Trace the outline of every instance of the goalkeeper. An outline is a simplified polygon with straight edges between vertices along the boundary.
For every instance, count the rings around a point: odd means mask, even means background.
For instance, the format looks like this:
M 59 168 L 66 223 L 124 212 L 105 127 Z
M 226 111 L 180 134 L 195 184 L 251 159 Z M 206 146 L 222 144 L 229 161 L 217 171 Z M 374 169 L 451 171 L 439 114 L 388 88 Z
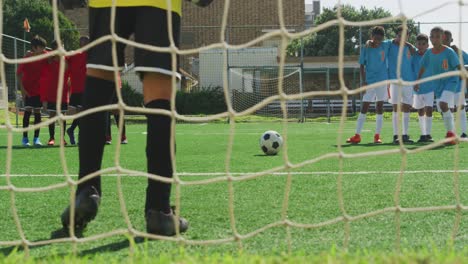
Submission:
M 115 9 L 115 34 L 127 40 L 133 34 L 137 43 L 160 47 L 170 48 L 172 38 L 176 47 L 179 46 L 180 23 L 182 0 L 118 0 Z M 140 75 L 142 81 L 145 107 L 151 109 L 170 111 L 170 101 L 173 90 L 172 77 L 176 76 L 180 80 L 180 75 L 173 67 L 173 58 L 170 52 L 153 52 L 136 47 L 134 57 L 135 69 Z M 108 40 L 91 48 L 88 54 L 87 75 L 83 101 L 83 110 L 110 104 L 115 92 L 114 68 L 112 53 L 112 42 Z M 188 230 L 188 221 L 175 215 L 170 206 L 171 183 L 148 179 L 146 194 L 145 215 L 147 230 L 150 233 L 166 236 L 176 235 L 176 221 L 178 221 L 179 233 Z M 146 147 L 147 169 L 149 173 L 172 179 L 173 172 L 170 148 L 172 117 L 166 114 L 147 114 L 147 143 Z M 106 113 L 102 111 L 83 116 L 80 120 L 79 143 L 79 180 L 84 177 L 101 169 L 106 129 Z M 78 185 L 76 194 L 74 228 L 81 230 L 96 216 L 101 196 L 101 181 L 99 176 L 85 181 Z M 113 0 L 89 0 L 89 34 L 91 42 L 111 34 L 110 25 Z M 116 43 L 117 65 L 120 70 L 124 64 L 124 43 Z M 70 224 L 70 206 L 62 213 L 62 224 L 66 229 Z M 192 0 L 196 5 L 203 6 L 210 4 L 212 0 Z M 172 33 L 168 29 L 168 15 L 171 15 Z

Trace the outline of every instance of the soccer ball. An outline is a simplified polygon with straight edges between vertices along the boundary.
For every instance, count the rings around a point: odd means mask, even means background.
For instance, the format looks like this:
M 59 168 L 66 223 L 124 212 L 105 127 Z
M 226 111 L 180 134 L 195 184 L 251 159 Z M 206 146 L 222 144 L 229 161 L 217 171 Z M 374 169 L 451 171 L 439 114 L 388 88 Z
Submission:
M 270 130 L 263 133 L 260 139 L 260 147 L 265 154 L 270 155 L 275 155 L 279 152 L 281 148 L 283 143 L 283 139 L 279 133 L 275 131 Z

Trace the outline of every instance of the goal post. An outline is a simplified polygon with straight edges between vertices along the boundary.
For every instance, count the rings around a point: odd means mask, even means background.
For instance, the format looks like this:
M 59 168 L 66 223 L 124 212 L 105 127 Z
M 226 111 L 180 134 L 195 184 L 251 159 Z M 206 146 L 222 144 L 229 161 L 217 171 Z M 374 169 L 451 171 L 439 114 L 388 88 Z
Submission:
M 287 95 L 297 95 L 303 94 L 303 84 L 302 71 L 300 67 L 284 67 L 282 76 L 280 73 L 280 67 L 272 66 L 237 66 L 233 67 L 229 67 L 229 75 L 228 73 L 229 84 L 228 88 L 233 109 L 237 112 L 245 111 L 266 99 L 280 94 L 280 78 L 282 78 L 282 91 Z M 288 118 L 293 118 L 302 121 L 306 110 L 308 106 L 308 101 L 303 98 L 293 100 L 285 100 L 287 115 Z M 254 112 L 255 115 L 270 117 L 284 117 L 280 100 L 277 99 Z

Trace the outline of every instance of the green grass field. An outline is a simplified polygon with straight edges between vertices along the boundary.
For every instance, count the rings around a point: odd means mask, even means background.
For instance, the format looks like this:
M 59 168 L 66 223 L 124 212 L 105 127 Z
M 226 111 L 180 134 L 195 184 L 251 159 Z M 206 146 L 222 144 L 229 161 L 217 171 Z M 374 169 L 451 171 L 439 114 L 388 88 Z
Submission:
M 116 230 L 124 230 L 128 228 L 123 215 L 127 213 L 132 227 L 140 231 L 146 231 L 143 211 L 146 177 L 122 176 L 122 192 L 128 212 L 121 213 L 118 195 L 118 178 L 111 175 L 103 176 L 103 195 L 99 215 L 88 227 L 79 243 L 64 242 L 30 247 L 29 254 L 39 260 L 67 257 L 75 250 L 80 259 L 98 258 L 103 262 L 126 259 L 132 252 L 144 259 L 181 262 L 211 262 L 237 256 L 241 264 L 244 255 L 254 256 L 245 260 L 269 259 L 273 262 L 313 260 L 319 263 L 330 259 L 340 263 L 360 260 L 359 256 L 367 256 L 375 261 L 392 262 L 401 255 L 392 255 L 395 251 L 408 252 L 409 260 L 421 258 L 436 261 L 439 256 L 431 250 L 450 248 L 444 260 L 455 260 L 466 255 L 468 224 L 465 210 L 460 211 L 461 219 L 457 226 L 457 211 L 452 209 L 427 212 L 405 212 L 397 213 L 393 210 L 349 222 L 341 221 L 325 224 L 344 216 L 340 203 L 341 193 L 346 214 L 353 217 L 395 206 L 395 200 L 403 208 L 421 208 L 455 206 L 458 198 L 461 204 L 468 204 L 468 178 L 466 160 L 468 156 L 468 143 L 463 142 L 456 146 L 440 146 L 426 151 L 418 152 L 424 145 L 415 144 L 405 146 L 412 152 L 406 155 L 396 151 L 383 155 L 376 155 L 384 150 L 397 150 L 401 147 L 391 144 L 391 122 L 385 121 L 383 135 L 384 145 L 371 144 L 375 122 L 367 122 L 363 134 L 363 143 L 356 145 L 343 144 L 341 149 L 347 158 L 318 158 L 338 151 L 339 124 L 314 122 L 298 123 L 235 123 L 232 153 L 227 161 L 230 125 L 222 123 L 177 125 L 177 157 L 176 170 L 184 182 L 193 184 L 181 186 L 181 214 L 190 221 L 190 228 L 182 237 L 190 243 L 165 241 L 138 241 L 130 246 L 126 236 L 120 235 L 89 241 L 87 239 Z M 70 188 L 66 187 L 42 192 L 14 192 L 14 201 L 24 235 L 29 242 L 49 240 L 53 232 L 61 229 L 60 214 L 69 201 Z M 11 184 L 18 188 L 46 187 L 65 182 L 59 147 L 26 148 L 20 147 L 21 134 L 14 134 L 11 169 Z M 7 132 L 0 129 L 0 160 L 3 164 L 0 169 L 0 246 L 0 261 L 13 262 L 25 252 L 21 249 L 6 244 L 22 240 L 11 210 L 11 194 L 6 189 Z M 127 169 L 145 171 L 146 163 L 144 148 L 146 140 L 145 125 L 133 124 L 127 126 L 129 143 L 121 147 L 119 165 Z M 259 137 L 266 130 L 279 130 L 287 139 L 287 147 L 277 156 L 264 156 L 258 146 Z M 293 166 L 309 160 L 318 160 L 300 167 L 245 180 L 229 182 L 224 179 L 227 169 L 237 178 L 286 165 L 283 151 Z M 69 173 L 75 175 L 78 170 L 78 147 L 65 147 L 66 166 Z M 229 197 L 230 183 L 233 188 L 233 208 L 235 229 L 241 236 L 250 235 L 238 241 L 221 243 L 222 239 L 234 239 L 234 234 L 230 217 Z M 295 225 L 289 227 L 281 224 L 266 229 L 251 237 L 252 232 L 281 221 L 286 192 L 288 194 L 287 219 Z M 103 168 L 115 166 L 115 140 L 112 145 L 106 146 Z M 442 121 L 434 121 L 433 138 L 441 140 L 444 134 Z M 355 121 L 349 121 L 344 127 L 342 141 L 354 133 Z M 416 140 L 419 134 L 416 120 L 412 120 L 411 133 Z M 207 184 L 195 184 L 200 180 L 219 178 L 218 182 Z M 348 158 L 348 154 L 367 154 L 365 157 Z M 41 131 L 43 143 L 47 134 L 47 128 Z M 451 236 L 455 225 L 457 231 L 453 242 Z M 201 245 L 205 241 L 211 241 L 210 245 Z M 454 175 L 454 168 L 461 171 Z

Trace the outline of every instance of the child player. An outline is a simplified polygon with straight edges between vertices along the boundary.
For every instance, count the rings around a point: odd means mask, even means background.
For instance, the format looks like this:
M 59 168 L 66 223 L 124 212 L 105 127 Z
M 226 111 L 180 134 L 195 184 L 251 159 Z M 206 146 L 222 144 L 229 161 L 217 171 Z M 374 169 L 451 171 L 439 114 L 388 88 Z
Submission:
M 17 75 L 20 82 L 19 84 L 23 98 L 25 109 L 23 119 L 23 128 L 29 127 L 29 121 L 33 110 L 34 114 L 34 124 L 36 125 L 41 122 L 41 111 L 42 104 L 40 98 L 40 90 L 39 81 L 41 72 L 47 60 L 45 59 L 22 64 L 20 64 L 17 70 Z M 25 58 L 40 55 L 46 53 L 46 41 L 42 38 L 36 35 L 31 42 L 31 50 L 26 54 Z M 33 142 L 34 146 L 41 146 L 42 144 L 39 138 L 40 129 L 39 128 L 34 131 L 34 137 Z M 30 146 L 27 131 L 23 132 L 22 145 L 25 146 Z
M 431 134 L 433 116 L 432 118 L 434 99 L 434 82 L 430 81 L 419 84 L 419 88 L 417 92 L 416 90 L 413 97 L 413 106 L 418 112 L 418 117 L 421 135 L 417 143 L 433 142 Z M 416 43 L 417 51 L 412 58 L 412 65 L 415 76 L 417 79 L 417 74 L 419 73 L 420 69 L 421 60 L 428 48 L 428 42 L 429 40 L 427 34 L 419 34 L 416 39 Z M 423 78 L 427 77 L 431 74 L 427 69 L 424 74 L 420 77 Z
M 413 100 L 413 86 L 396 84 L 392 83 L 390 86 L 390 102 L 392 105 L 393 110 L 392 114 L 393 134 L 393 144 L 399 144 L 398 133 L 398 115 L 397 110 L 400 103 L 403 114 L 402 131 L 402 137 L 403 143 L 413 143 L 408 134 L 411 105 Z M 403 54 L 400 69 L 401 76 L 397 76 L 398 58 L 403 29 L 404 29 L 401 24 L 396 31 L 396 36 L 393 40 L 385 41 L 389 45 L 388 60 L 389 79 L 396 79 L 399 77 L 404 81 L 414 81 L 415 77 L 411 63 L 412 54 L 416 53 L 413 46 L 406 42 L 403 47 Z M 408 34 L 405 38 L 408 39 Z
M 421 61 L 421 66 L 417 80 L 421 79 L 426 70 L 430 72 L 430 76 L 438 75 L 444 73 L 455 70 L 460 66 L 458 58 L 455 52 L 449 47 L 443 45 L 444 32 L 441 27 L 434 27 L 430 33 L 430 40 L 433 46 L 433 48 L 427 50 Z M 446 138 L 455 138 L 454 129 L 454 119 L 450 108 L 453 108 L 454 94 L 457 88 L 459 76 L 449 77 L 436 80 L 435 83 L 435 94 L 438 99 L 438 105 L 442 113 L 445 128 L 447 129 Z M 420 87 L 417 83 L 414 87 L 415 91 L 419 91 Z M 456 140 L 452 140 L 446 143 L 449 144 L 456 144 Z
M 382 45 L 381 45 L 385 34 L 384 28 L 380 26 L 377 26 L 372 29 L 371 34 L 372 42 L 367 46 L 362 47 L 359 61 L 360 67 L 361 80 L 363 80 L 363 86 L 369 85 L 378 82 L 388 80 L 387 58 L 388 48 Z M 372 89 L 366 91 L 362 99 L 362 105 L 360 113 L 357 120 L 356 131 L 355 135 L 347 139 L 347 143 L 357 144 L 361 142 L 361 133 L 366 117 L 367 112 L 371 102 L 376 102 L 376 128 L 374 138 L 374 143 L 382 143 L 380 136 L 383 122 L 383 103 L 388 98 L 387 85 L 384 84 Z
M 465 93 L 462 92 L 463 86 L 462 88 L 463 83 L 460 79 L 459 85 L 455 91 L 454 102 L 454 112 L 459 110 L 460 120 L 461 138 L 467 138 L 467 120 L 466 111 L 465 107 L 466 107 Z M 444 45 L 451 47 L 458 55 L 459 49 L 456 45 L 449 45 L 453 42 L 452 33 L 448 30 L 444 30 L 445 37 L 443 41 Z M 460 49 L 464 65 L 468 64 L 468 54 L 464 51 Z
M 60 64 L 60 56 L 54 56 L 49 58 L 48 62 L 43 69 L 41 73 L 41 78 L 40 83 L 42 91 L 41 98 L 42 96 L 42 101 L 47 103 L 47 109 L 49 113 L 50 118 L 55 117 L 57 113 L 58 95 L 59 74 Z M 61 88 L 62 90 L 62 96 L 59 110 L 63 113 L 67 111 L 69 99 L 69 73 L 66 66 L 65 69 L 63 84 Z M 55 123 L 49 124 L 49 132 L 50 138 L 48 142 L 49 147 L 55 145 Z M 51 45 L 52 49 L 57 49 L 57 42 L 53 41 Z M 63 120 L 64 133 L 65 132 L 66 124 L 65 120 Z M 66 145 L 64 134 L 62 138 L 64 145 Z
M 71 87 L 71 93 L 68 114 L 72 115 L 77 113 L 81 111 L 82 105 L 82 98 L 85 85 L 86 75 L 87 52 L 83 51 L 72 56 L 68 57 L 68 65 L 70 73 Z M 69 137 L 71 146 L 76 144 L 74 133 L 75 128 L 79 125 L 79 119 L 77 118 L 73 120 L 73 121 L 70 127 L 66 131 Z M 80 49 L 89 43 L 89 37 L 85 36 L 81 36 L 79 41 Z

